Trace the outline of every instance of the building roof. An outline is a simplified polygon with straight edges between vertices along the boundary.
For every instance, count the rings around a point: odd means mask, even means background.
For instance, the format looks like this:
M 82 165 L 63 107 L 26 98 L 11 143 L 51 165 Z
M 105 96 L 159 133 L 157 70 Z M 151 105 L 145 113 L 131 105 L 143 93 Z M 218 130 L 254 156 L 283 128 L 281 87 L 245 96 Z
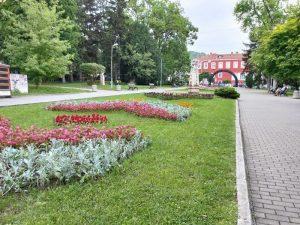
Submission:
M 241 53 L 232 53 L 234 52 L 227 54 L 223 54 L 211 53 L 207 55 L 201 56 L 197 58 L 198 61 L 202 61 L 217 60 L 231 60 L 229 59 L 238 60 L 242 60 L 243 58 L 243 54 Z

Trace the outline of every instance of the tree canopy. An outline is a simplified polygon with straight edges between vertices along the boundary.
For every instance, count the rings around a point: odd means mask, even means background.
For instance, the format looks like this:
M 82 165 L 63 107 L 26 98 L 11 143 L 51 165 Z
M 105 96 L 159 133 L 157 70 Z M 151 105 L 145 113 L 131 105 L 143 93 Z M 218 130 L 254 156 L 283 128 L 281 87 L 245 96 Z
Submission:
M 120 80 L 127 82 L 132 79 L 140 83 L 157 82 L 160 78 L 160 60 L 163 60 L 163 79 L 179 73 L 190 72 L 190 61 L 186 44 L 191 43 L 197 38 L 197 29 L 183 14 L 183 10 L 179 3 L 169 0 L 45 0 L 38 1 L 34 0 L 7 0 L 0 5 L 0 46 L 3 50 L 0 54 L 0 59 L 11 65 L 15 68 L 28 74 L 31 80 L 40 77 L 36 80 L 54 79 L 56 77 L 63 77 L 69 74 L 70 79 L 84 79 L 79 66 L 83 63 L 93 63 L 105 65 L 106 75 L 112 76 L 114 80 Z M 111 62 L 111 53 L 113 53 L 113 74 L 110 74 Z M 111 47 L 116 43 L 118 44 L 116 48 Z
M 68 67 L 71 63 L 73 56 L 69 53 L 70 43 L 66 40 L 62 40 L 61 34 L 71 26 L 70 20 L 60 18 L 60 14 L 57 10 L 57 3 L 54 3 L 49 7 L 46 2 L 42 0 L 38 2 L 34 0 L 24 0 L 19 3 L 19 9 L 22 13 L 17 13 L 9 11 L 2 11 L 2 14 L 10 25 L 10 26 L 5 29 L 6 31 L 3 42 L 3 49 L 2 53 L 15 68 L 19 68 L 22 72 L 27 73 L 32 80 L 38 85 L 43 79 L 51 77 L 59 77 L 68 73 Z
M 245 54 L 245 59 L 248 63 L 246 68 L 251 75 L 255 74 L 256 78 L 262 75 L 265 77 L 271 77 L 276 79 L 282 83 L 288 84 L 298 88 L 300 76 L 299 72 L 300 54 L 300 47 L 299 43 L 300 37 L 300 13 L 300 7 L 299 3 L 292 5 L 285 0 L 241 0 L 236 4 L 234 12 L 238 21 L 241 22 L 242 29 L 249 32 L 250 43 L 246 45 L 248 48 Z

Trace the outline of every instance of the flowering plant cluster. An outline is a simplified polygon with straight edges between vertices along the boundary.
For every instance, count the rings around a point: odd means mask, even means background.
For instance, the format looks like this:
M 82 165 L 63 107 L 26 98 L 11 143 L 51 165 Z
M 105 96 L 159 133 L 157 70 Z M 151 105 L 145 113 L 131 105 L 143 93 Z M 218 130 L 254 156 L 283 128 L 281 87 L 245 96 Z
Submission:
M 146 93 L 144 94 L 148 97 L 154 98 L 158 98 L 164 100 L 175 100 L 188 98 L 191 99 L 212 99 L 214 98 L 214 94 L 202 93 L 183 93 L 165 92 L 161 93 L 153 92 L 149 92 L 151 93 Z
M 56 116 L 55 121 L 55 122 L 57 125 L 61 125 L 76 124 L 83 124 L 98 123 L 96 124 L 102 123 L 106 123 L 107 121 L 107 117 L 104 115 L 102 115 L 95 113 L 91 115 L 60 115 Z
M 19 127 L 13 129 L 9 120 L 0 116 L 0 149 L 9 146 L 16 147 L 25 146 L 29 144 L 33 144 L 39 146 L 44 144 L 48 144 L 52 139 L 59 140 L 68 143 L 73 144 L 77 144 L 85 140 L 94 139 L 125 139 L 129 140 L 135 135 L 137 131 L 134 127 L 128 126 L 123 126 L 107 129 L 98 129 L 94 127 L 88 126 L 83 127 L 81 126 L 77 126 L 70 128 L 63 128 L 63 127 L 50 130 L 38 128 L 33 126 L 28 129 L 23 129 Z
M 119 164 L 123 160 L 138 151 L 142 150 L 148 146 L 149 141 L 142 136 L 140 132 L 136 132 L 129 141 L 123 138 L 119 139 L 101 139 L 87 140 L 76 145 L 71 145 L 63 141 L 52 139 L 48 146 L 38 146 L 31 144 L 20 148 L 6 147 L 0 152 L 0 194 L 4 195 L 12 190 L 16 192 L 25 190 L 29 187 L 44 187 L 53 183 L 65 183 L 74 180 L 79 180 L 83 182 L 87 179 L 102 176 L 114 166 Z
M 177 106 L 166 103 L 160 102 L 139 102 L 133 101 L 135 102 L 127 101 L 107 101 L 105 102 L 79 102 L 81 103 L 73 102 L 65 102 L 53 104 L 47 107 L 48 110 L 59 111 L 69 111 L 73 112 L 84 111 L 118 111 L 122 110 L 142 117 L 157 118 L 168 120 L 184 120 L 189 116 L 189 112 L 188 115 L 182 116 L 182 111 L 187 110 L 183 107 Z
M 182 101 L 184 102 L 179 102 L 178 105 L 179 105 L 186 108 L 190 108 L 194 105 L 192 103 L 186 102 Z

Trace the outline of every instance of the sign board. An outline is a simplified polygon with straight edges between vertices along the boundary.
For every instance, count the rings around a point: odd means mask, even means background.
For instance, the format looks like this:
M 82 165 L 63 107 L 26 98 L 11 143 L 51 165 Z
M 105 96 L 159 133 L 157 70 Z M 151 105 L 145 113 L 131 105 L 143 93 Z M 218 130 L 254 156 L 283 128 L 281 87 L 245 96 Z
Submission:
M 28 92 L 28 82 L 27 75 L 17 74 L 10 74 L 10 79 L 11 91 L 19 91 L 20 93 L 27 94 Z
M 3 97 L 11 97 L 10 82 L 10 67 L 9 65 L 1 64 L 0 62 L 0 96 Z

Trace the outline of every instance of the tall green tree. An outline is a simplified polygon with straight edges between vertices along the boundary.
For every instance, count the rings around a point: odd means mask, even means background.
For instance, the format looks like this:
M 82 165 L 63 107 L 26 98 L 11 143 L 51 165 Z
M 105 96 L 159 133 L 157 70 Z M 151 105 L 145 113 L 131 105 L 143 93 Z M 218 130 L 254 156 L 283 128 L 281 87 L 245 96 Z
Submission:
M 180 46 L 183 50 L 185 44 L 185 48 L 188 42 L 192 44 L 197 37 L 197 33 L 198 29 L 192 25 L 192 24 L 187 18 L 183 16 L 183 10 L 178 2 L 173 2 L 166 0 L 150 0 L 151 8 L 149 15 L 149 25 L 157 42 L 158 47 L 161 53 L 160 55 L 163 63 L 164 60 L 163 55 L 168 56 L 170 62 L 170 56 L 173 56 L 173 60 L 176 61 L 177 57 L 186 56 L 186 54 L 173 55 L 171 52 L 174 51 L 174 46 Z M 161 79 L 165 79 L 170 74 L 163 72 Z M 166 72 L 172 71 L 172 68 L 165 64 Z M 184 70 L 188 67 L 182 67 L 180 72 L 188 72 Z M 182 52 L 187 54 L 187 49 Z M 191 60 L 187 61 L 189 65 Z M 178 60 L 179 64 L 182 60 Z M 179 68 L 179 65 L 175 67 Z
M 251 58 L 252 53 L 256 51 L 260 44 L 260 40 L 264 35 L 272 30 L 276 24 L 283 22 L 286 16 L 285 7 L 283 7 L 287 2 L 287 0 L 240 0 L 236 5 L 234 11 L 235 16 L 242 26 L 242 30 L 249 32 L 250 44 L 246 45 L 247 49 L 244 55 L 244 59 L 246 62 L 246 70 L 252 74 L 256 74 L 256 76 L 261 77 L 262 75 L 262 71 L 259 66 L 253 64 Z M 269 77 L 269 81 L 271 74 L 264 73 L 264 77 Z M 267 85 L 270 86 L 270 81 Z
M 121 66 L 122 76 L 121 75 L 122 80 L 127 82 L 131 80 L 131 79 L 135 79 L 137 83 L 142 84 L 154 83 L 158 79 L 156 79 L 158 64 L 158 52 L 157 44 L 154 38 L 151 34 L 149 27 L 144 24 L 140 22 L 129 19 L 127 22 L 127 30 L 125 34 L 124 44 L 121 48 L 122 62 Z M 137 58 L 142 58 L 145 63 L 137 64 L 141 65 L 144 71 L 139 73 L 131 72 L 135 69 L 131 61 L 134 57 L 131 56 L 136 54 Z
M 67 19 L 61 19 L 60 15 L 57 11 L 57 4 L 55 1 L 51 7 L 44 1 L 24 0 L 18 4 L 22 13 L 17 13 L 10 11 L 4 11 L 5 20 L 12 25 L 7 28 L 3 43 L 3 48 L 2 52 L 8 59 L 12 66 L 19 68 L 21 72 L 28 74 L 29 78 L 35 82 L 38 85 L 44 80 L 51 78 L 60 77 L 68 73 L 68 67 L 71 63 L 72 55 L 68 53 L 70 45 L 67 41 L 61 40 L 61 33 L 70 26 L 70 21 Z
M 300 76 L 300 50 L 300 18 L 289 18 L 285 23 L 277 25 L 271 32 L 263 37 L 259 47 L 252 55 L 252 63 L 256 65 L 262 71 L 266 74 L 271 74 L 279 81 L 283 83 L 293 85 L 297 89 L 299 88 Z

